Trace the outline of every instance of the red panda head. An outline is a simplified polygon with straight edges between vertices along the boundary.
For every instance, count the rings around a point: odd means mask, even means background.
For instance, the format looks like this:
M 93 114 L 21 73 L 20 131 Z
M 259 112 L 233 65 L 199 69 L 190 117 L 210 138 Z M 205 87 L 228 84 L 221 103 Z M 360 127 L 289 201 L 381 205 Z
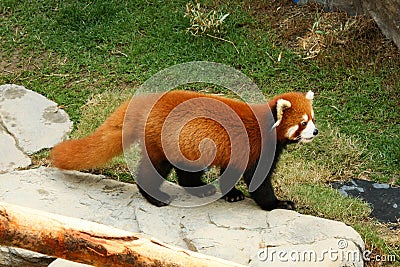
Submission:
M 283 94 L 276 97 L 272 100 L 274 113 L 276 121 L 272 128 L 276 128 L 277 137 L 278 141 L 285 142 L 291 141 L 304 143 L 312 141 L 314 137 L 318 134 L 318 130 L 315 125 L 314 114 L 312 102 L 314 94 L 311 90 L 305 94 L 296 92 Z

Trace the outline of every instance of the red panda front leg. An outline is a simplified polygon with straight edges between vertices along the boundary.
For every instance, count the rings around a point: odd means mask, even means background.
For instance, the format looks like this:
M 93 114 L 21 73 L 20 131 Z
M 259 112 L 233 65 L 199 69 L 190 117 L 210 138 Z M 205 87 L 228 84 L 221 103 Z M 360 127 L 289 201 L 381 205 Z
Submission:
M 275 209 L 282 209 L 295 210 L 295 206 L 294 202 L 287 200 L 278 200 L 275 195 L 274 190 L 271 183 L 271 170 L 267 176 L 259 187 L 254 191 L 250 193 L 252 197 L 259 206 L 263 209 L 269 211 Z M 254 166 L 246 171 L 243 175 L 243 177 L 248 187 L 250 183 L 255 171 Z
M 200 197 L 205 197 L 210 196 L 215 194 L 217 190 L 216 189 L 214 185 L 204 183 L 201 179 L 204 173 L 204 171 L 193 172 L 185 171 L 184 171 L 180 169 L 176 169 L 178 180 L 179 185 L 185 187 L 185 190 L 191 194 Z
M 235 202 L 240 201 L 245 199 L 245 195 L 239 190 L 234 187 L 232 188 L 228 191 L 227 189 L 228 188 L 232 185 L 232 181 L 230 181 L 226 179 L 220 178 L 219 181 L 220 187 L 222 192 L 224 192 L 229 191 L 222 197 L 222 198 L 226 200 L 228 202 Z M 225 171 L 225 168 L 221 168 L 220 173 L 222 176 Z
M 171 202 L 171 198 L 168 194 L 161 191 L 160 187 L 172 169 L 172 165 L 168 161 L 164 161 L 159 163 L 152 163 L 147 159 L 143 159 L 138 168 L 137 185 L 141 194 L 152 204 L 159 207 L 167 205 Z

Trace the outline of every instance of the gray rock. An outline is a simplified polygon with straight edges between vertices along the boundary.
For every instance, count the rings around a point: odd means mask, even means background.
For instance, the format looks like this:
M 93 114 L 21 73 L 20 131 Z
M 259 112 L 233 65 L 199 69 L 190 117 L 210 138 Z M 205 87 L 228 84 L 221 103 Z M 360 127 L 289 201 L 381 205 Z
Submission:
M 10 84 L 0 86 L 0 120 L 9 133 L 14 137 L 19 148 L 25 153 L 30 154 L 37 152 L 44 148 L 49 148 L 63 140 L 72 128 L 72 123 L 69 119 L 68 115 L 63 110 L 59 109 L 56 103 L 47 99 L 43 96 L 25 88 L 26 87 Z
M 152 236 L 165 242 L 195 251 L 252 266 L 342 266 L 346 265 L 363 266 L 361 254 L 364 249 L 363 241 L 356 231 L 342 223 L 300 214 L 294 211 L 276 210 L 269 212 L 263 211 L 250 199 L 235 203 L 229 203 L 219 200 L 207 205 L 194 208 L 182 208 L 171 206 L 158 208 L 145 201 L 138 191 L 135 185 L 122 183 L 99 176 L 72 171 L 64 172 L 55 169 L 43 168 L 21 171 L 15 171 L 0 175 L 0 200 L 6 202 L 101 223 L 125 230 L 141 233 Z M 337 254 L 337 258 L 329 257 L 332 252 Z M 352 258 L 353 254 L 360 257 Z
M 26 155 L 19 149 L 15 140 L 12 135 L 9 134 L 4 127 L 0 124 L 0 173 L 3 173 L 7 171 L 10 171 L 17 168 L 30 166 L 31 162 L 30 158 Z
M 55 260 L 55 258 L 50 257 L 40 254 L 36 253 L 26 250 L 17 248 L 5 247 L 0 247 L 0 266 L 3 267 L 27 267 L 25 266 L 33 267 L 37 267 L 48 266 L 51 262 Z

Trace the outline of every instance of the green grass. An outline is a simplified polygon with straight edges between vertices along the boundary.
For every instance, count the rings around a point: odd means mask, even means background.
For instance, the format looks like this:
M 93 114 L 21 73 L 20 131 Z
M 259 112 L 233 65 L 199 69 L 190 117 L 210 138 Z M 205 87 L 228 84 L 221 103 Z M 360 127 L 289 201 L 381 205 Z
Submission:
M 175 64 L 197 60 L 215 61 L 227 64 L 240 70 L 252 78 L 268 96 L 285 91 L 314 89 L 317 94 L 316 106 L 320 125 L 327 124 L 340 128 L 341 132 L 359 138 L 369 150 L 364 156 L 366 169 L 370 170 L 377 181 L 387 182 L 398 178 L 400 152 L 399 143 L 400 127 L 396 124 L 400 119 L 398 102 L 400 81 L 394 74 L 400 71 L 399 65 L 389 61 L 381 63 L 379 69 L 374 65 L 343 65 L 331 66 L 303 60 L 283 46 L 276 46 L 277 38 L 273 32 L 265 30 L 265 25 L 260 25 L 244 9 L 220 5 L 219 9 L 231 14 L 226 21 L 224 39 L 232 41 L 240 51 L 239 55 L 230 43 L 203 36 L 194 36 L 186 33 L 189 18 L 184 18 L 185 2 L 177 2 L 166 4 L 155 2 L 151 4 L 138 1 L 96 1 L 3 1 L 1 5 L 1 60 L 6 66 L 11 59 L 12 73 L 2 71 L 1 83 L 19 83 L 43 94 L 64 106 L 74 121 L 79 121 L 81 106 L 94 95 L 117 87 L 121 90 L 139 85 L 158 71 Z M 282 61 L 277 63 L 278 55 L 282 52 Z
M 201 2 L 207 7 L 229 15 L 225 20 L 223 31 L 216 37 L 188 35 L 189 19 L 184 17 L 186 1 L 76 1 L 57 1 L 53 0 L 31 1 L 3 0 L 0 5 L 0 84 L 9 83 L 21 84 L 52 99 L 65 108 L 75 123 L 74 137 L 83 136 L 94 130 L 114 107 L 155 73 L 173 65 L 196 60 L 220 62 L 238 69 L 255 81 L 268 98 L 282 92 L 297 90 L 305 92 L 311 89 L 316 92 L 315 109 L 320 135 L 311 145 L 291 147 L 283 156 L 281 164 L 276 173 L 279 194 L 297 200 L 301 212 L 343 221 L 353 225 L 360 230 L 366 241 L 384 251 L 399 251 L 399 247 L 380 237 L 372 222 L 367 218 L 369 207 L 359 201 L 341 197 L 333 190 L 326 186 L 325 182 L 360 177 L 400 185 L 400 125 L 400 76 L 400 56 L 377 49 L 368 34 L 377 35 L 375 28 L 356 27 L 345 36 L 350 40 L 347 46 L 331 45 L 314 59 L 303 60 L 303 55 L 292 45 L 288 45 L 278 27 L 274 24 L 276 8 L 270 8 L 268 2 L 264 11 L 247 2 L 211 1 Z M 131 180 L 121 161 L 117 160 L 112 166 L 100 172 L 125 181 Z M 311 29 L 313 25 L 312 21 L 304 28 Z M 310 17 L 318 17 L 311 10 Z M 344 208 L 350 212 L 345 214 L 341 212 Z

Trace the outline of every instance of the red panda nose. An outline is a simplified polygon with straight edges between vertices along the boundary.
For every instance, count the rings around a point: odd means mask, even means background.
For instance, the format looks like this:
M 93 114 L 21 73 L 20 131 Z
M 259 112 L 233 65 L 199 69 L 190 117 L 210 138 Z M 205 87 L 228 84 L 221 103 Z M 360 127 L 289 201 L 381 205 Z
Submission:
M 313 132 L 313 134 L 315 137 L 318 133 L 318 129 L 316 127 Z

